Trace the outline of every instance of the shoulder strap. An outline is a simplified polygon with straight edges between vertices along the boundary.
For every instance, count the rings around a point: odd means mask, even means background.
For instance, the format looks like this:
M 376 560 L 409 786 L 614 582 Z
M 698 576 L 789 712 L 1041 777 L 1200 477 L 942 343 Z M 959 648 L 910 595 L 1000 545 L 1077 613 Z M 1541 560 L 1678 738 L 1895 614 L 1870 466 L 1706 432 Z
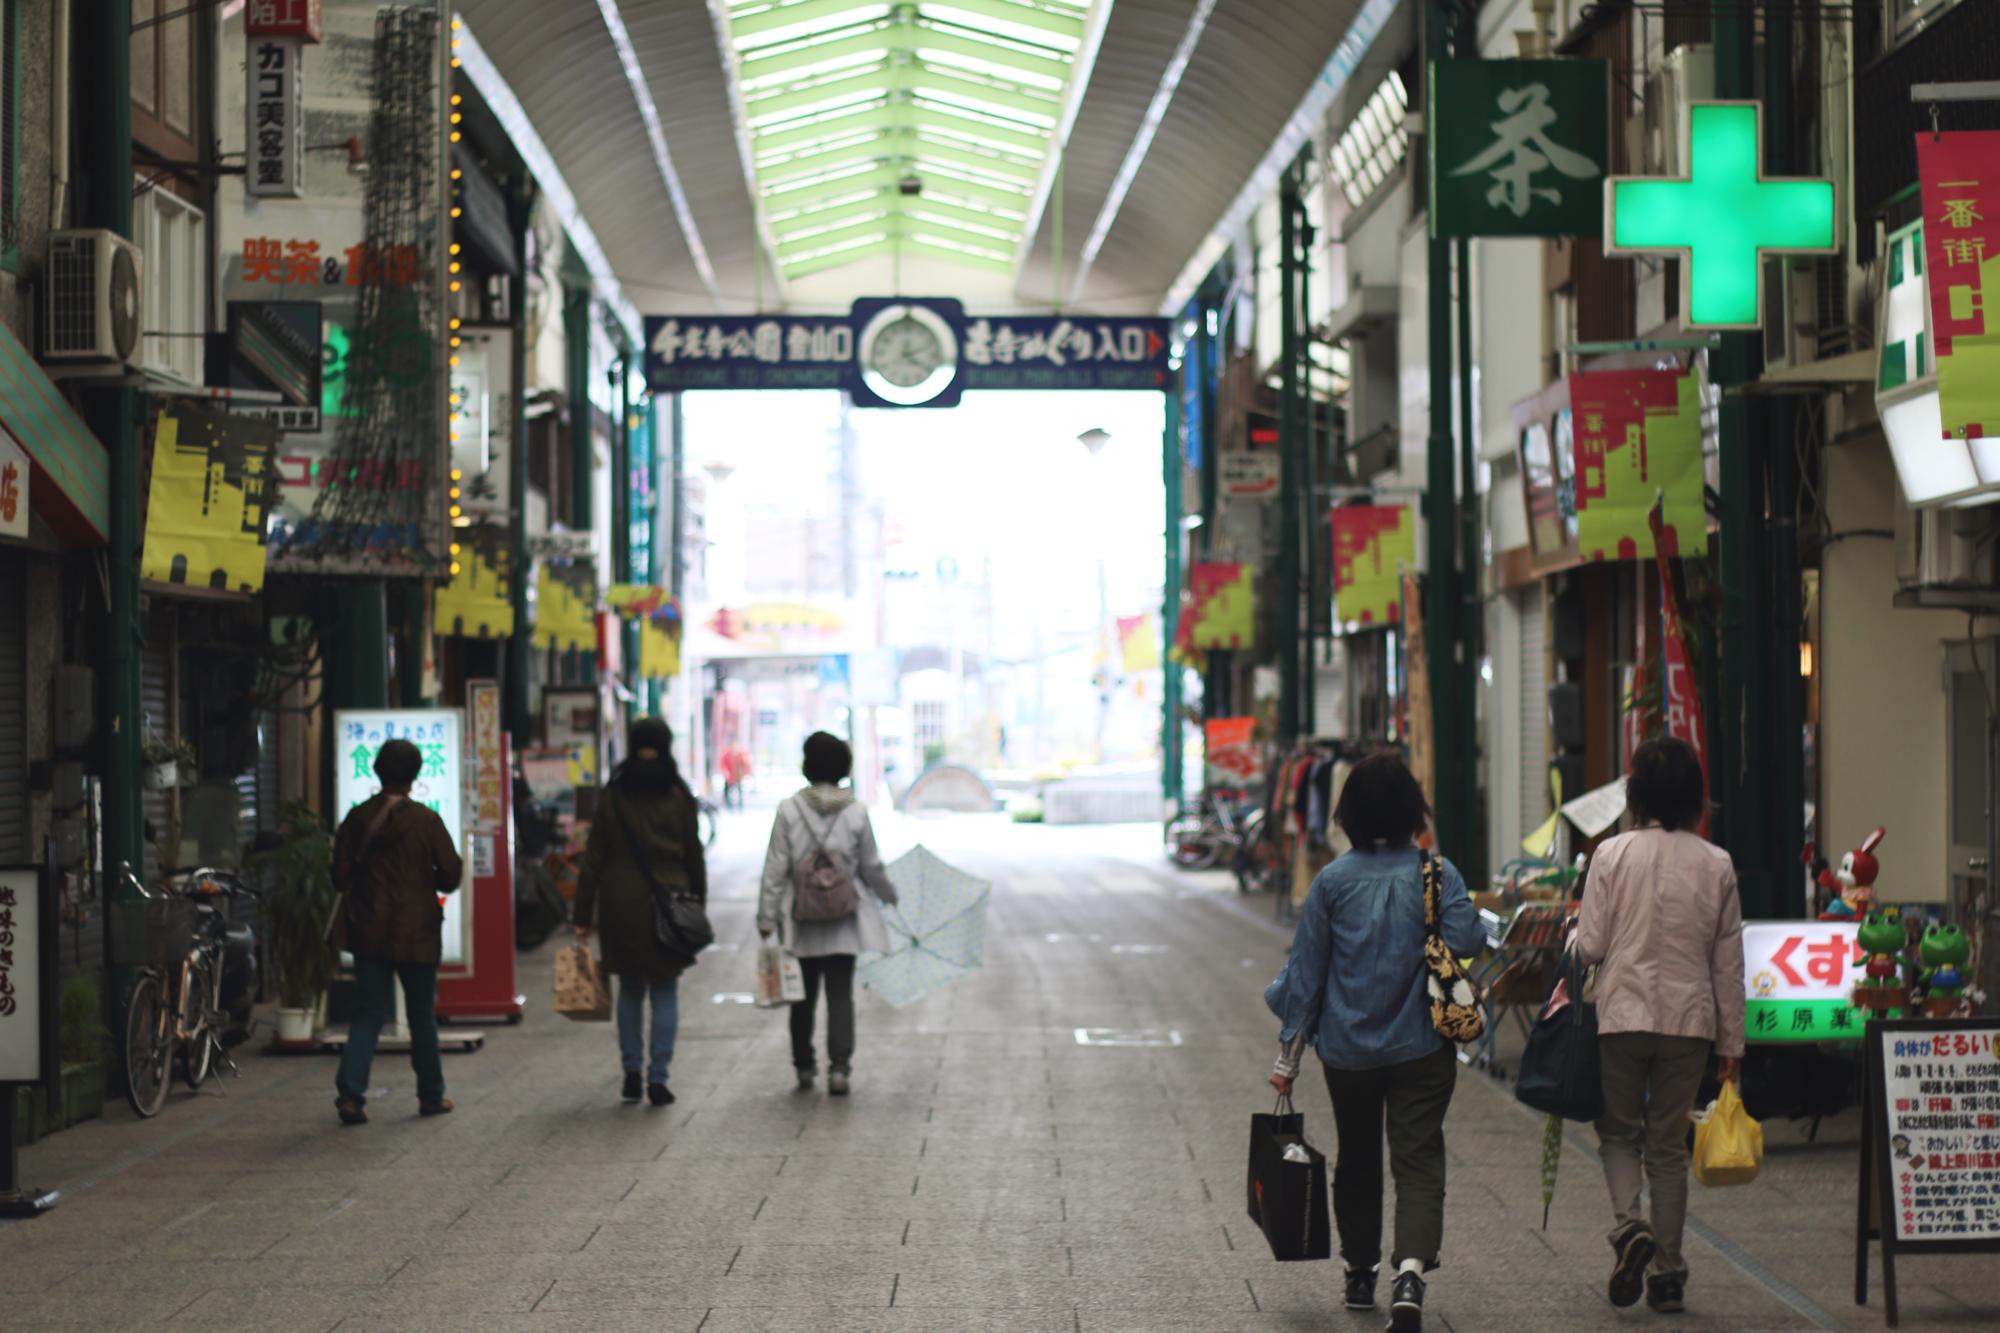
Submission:
M 650 893 L 655 896 L 659 893 L 660 885 L 631 827 L 623 801 L 608 793 L 604 803 L 611 805 L 614 817 L 633 857 L 646 881 Z
M 1420 867 L 1424 893 L 1425 921 L 1427 931 L 1434 934 L 1438 932 L 1441 910 L 1440 873 L 1437 868 L 1435 857 L 1427 849 L 1420 849 Z
M 814 842 L 816 851 L 825 851 L 825 839 L 831 832 L 834 825 L 838 820 L 840 812 L 836 812 L 828 821 L 824 831 L 815 832 L 810 818 L 807 812 L 808 806 L 801 798 L 797 807 L 801 822 Z
M 391 816 L 400 806 L 408 803 L 409 797 L 400 797 L 386 803 L 377 813 L 364 832 L 349 873 L 357 874 L 366 863 L 367 856 Z

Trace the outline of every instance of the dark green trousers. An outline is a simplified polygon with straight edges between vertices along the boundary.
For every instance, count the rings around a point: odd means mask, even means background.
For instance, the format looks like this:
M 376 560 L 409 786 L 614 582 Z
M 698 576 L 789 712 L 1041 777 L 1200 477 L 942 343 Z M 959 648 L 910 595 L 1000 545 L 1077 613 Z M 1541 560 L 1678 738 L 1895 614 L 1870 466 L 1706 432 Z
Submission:
M 1404 1063 L 1366 1070 L 1324 1069 L 1338 1136 L 1332 1193 L 1342 1258 L 1349 1267 L 1367 1269 L 1380 1264 L 1383 1217 L 1383 1146 L 1386 1126 L 1389 1162 L 1397 1192 L 1392 1268 L 1411 1258 L 1420 1261 L 1427 1271 L 1437 1267 L 1442 1238 L 1447 1158 L 1442 1125 L 1455 1089 L 1457 1062 L 1454 1050 L 1447 1045 L 1432 1054 Z

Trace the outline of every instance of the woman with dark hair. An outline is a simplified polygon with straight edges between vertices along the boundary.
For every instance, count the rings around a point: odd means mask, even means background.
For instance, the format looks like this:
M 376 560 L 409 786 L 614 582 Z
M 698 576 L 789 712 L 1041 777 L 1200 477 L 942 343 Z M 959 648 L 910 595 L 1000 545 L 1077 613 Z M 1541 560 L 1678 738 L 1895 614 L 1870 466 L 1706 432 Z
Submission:
M 798 1090 L 810 1091 L 818 1071 L 813 1039 L 818 996 L 823 986 L 827 997 L 828 1093 L 838 1096 L 848 1095 L 854 1044 L 853 978 L 857 954 L 886 951 L 890 943 L 876 903 L 895 904 L 898 896 L 883 867 L 866 807 L 841 785 L 852 774 L 852 753 L 847 744 L 826 732 L 815 732 L 804 743 L 803 772 L 810 786 L 782 802 L 776 815 L 761 884 L 757 927 L 765 939 L 777 935 L 800 960 L 807 995 L 791 1007 L 790 1025 Z M 820 916 L 802 900 L 797 882 L 803 869 L 812 876 L 811 897 L 853 901 L 853 910 L 835 917 Z
M 1683 1310 L 1687 1268 L 1681 1249 L 1687 1197 L 1687 1124 L 1713 1049 L 1720 1057 L 1720 1078 L 1734 1080 L 1744 1048 L 1745 1001 L 1740 903 L 1729 855 L 1696 833 L 1706 804 L 1701 759 L 1687 742 L 1671 737 L 1643 742 L 1634 755 L 1625 795 L 1636 829 L 1602 843 L 1593 856 L 1574 944 L 1583 963 L 1599 965 L 1595 990 L 1605 1111 L 1596 1126 L 1616 1221 L 1609 1238 L 1616 1256 L 1608 1290 L 1614 1306 L 1632 1306 L 1643 1292 L 1651 1309 L 1669 1313 Z M 1642 1182 L 1651 1185 L 1651 1222 L 1639 1207 Z
M 676 1100 L 666 1084 L 678 1026 L 677 980 L 690 962 L 661 948 L 654 933 L 654 885 L 667 892 L 692 892 L 706 900 L 707 875 L 694 798 L 681 776 L 671 752 L 673 733 L 663 721 L 646 717 L 634 723 L 629 734 L 629 757 L 618 767 L 598 801 L 579 878 L 574 911 L 577 939 L 587 946 L 594 927 L 599 928 L 605 971 L 618 975 L 617 1024 L 624 1075 L 622 1097 L 627 1104 L 640 1102 L 643 1066 L 646 1097 L 657 1107 Z M 650 1045 L 641 1045 L 647 1001 L 652 1009 Z
M 1458 871 L 1447 861 L 1417 847 L 1431 811 L 1418 783 L 1400 757 L 1384 752 L 1361 761 L 1347 778 L 1333 816 L 1353 848 L 1320 871 L 1306 899 L 1287 963 L 1265 998 L 1281 1021 L 1281 1053 L 1270 1083 L 1289 1097 L 1306 1047 L 1311 1043 L 1323 1064 L 1339 1137 L 1333 1191 L 1348 1309 L 1374 1309 L 1383 1217 L 1383 1143 L 1385 1128 L 1396 1191 L 1392 1331 L 1421 1330 L 1426 1271 L 1437 1267 L 1442 1234 L 1446 1157 L 1442 1125 L 1455 1088 L 1456 1054 L 1430 1021 L 1426 962 L 1425 861 L 1432 858 L 1441 886 L 1440 931 L 1448 947 L 1463 958 L 1484 949 L 1485 934 Z

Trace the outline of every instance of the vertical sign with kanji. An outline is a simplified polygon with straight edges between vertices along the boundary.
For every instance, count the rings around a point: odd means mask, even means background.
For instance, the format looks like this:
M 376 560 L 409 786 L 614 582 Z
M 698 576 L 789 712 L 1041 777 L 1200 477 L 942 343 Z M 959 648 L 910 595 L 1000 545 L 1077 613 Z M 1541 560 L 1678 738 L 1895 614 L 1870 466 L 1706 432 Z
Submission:
M 1866 1017 L 1852 1005 L 1852 990 L 1859 977 L 1858 921 L 1746 921 L 1742 931 L 1746 1001 L 1745 1037 L 1752 1043 L 1859 1041 Z
M 1450 60 L 1430 65 L 1430 217 L 1433 236 L 1600 236 L 1602 231 L 1603 187 L 1609 164 L 1609 63 L 1601 60 Z
M 9 1083 L 39 1083 L 45 1076 L 46 1015 L 43 1006 L 41 898 L 39 872 L 33 867 L 0 869 L 0 1095 L 13 1096 Z M 12 1145 L 0 1145 L 1 1152 Z
M 1699 388 L 1694 376 L 1680 369 L 1576 373 L 1569 377 L 1573 413 L 1575 502 L 1578 547 L 1585 560 L 1630 560 L 1650 558 L 1658 545 L 1668 556 L 1695 556 L 1706 550 Z M 1649 516 L 1657 502 L 1665 507 L 1657 537 Z
M 244 10 L 245 32 L 252 37 L 294 37 L 309 43 L 319 43 L 323 37 L 322 0 L 250 0 Z
M 1918 158 L 1924 214 L 1923 232 L 1930 288 L 1932 334 L 1944 439 L 1964 439 L 2000 435 L 2000 131 L 1917 135 Z
M 372 765 L 381 745 L 391 739 L 407 739 L 418 747 L 424 762 L 410 797 L 438 813 L 455 846 L 465 855 L 467 825 L 464 816 L 465 759 L 460 712 L 454 709 L 340 711 L 335 714 L 335 823 L 381 790 Z M 444 913 L 441 962 L 459 964 L 466 960 L 470 909 L 462 890 L 440 896 Z
M 29 536 L 29 492 L 31 468 L 30 461 L 25 452 L 4 428 L 0 428 L 0 535 L 22 538 Z
M 475 879 L 493 874 L 495 862 L 494 840 L 505 831 L 503 789 L 507 781 L 503 759 L 500 687 L 495 680 L 468 681 L 467 700 L 471 723 L 472 812 L 467 836 L 471 844 L 467 856 Z
M 304 83 L 301 70 L 302 40 L 295 37 L 249 37 L 246 70 L 248 82 L 246 192 L 256 198 L 301 198 L 304 194 Z

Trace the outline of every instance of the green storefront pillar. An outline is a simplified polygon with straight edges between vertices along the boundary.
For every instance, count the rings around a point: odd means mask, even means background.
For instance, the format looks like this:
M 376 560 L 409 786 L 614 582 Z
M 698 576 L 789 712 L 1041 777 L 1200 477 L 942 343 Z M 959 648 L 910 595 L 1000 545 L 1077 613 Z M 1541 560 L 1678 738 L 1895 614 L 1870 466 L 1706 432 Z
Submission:
M 508 470 L 512 514 L 510 520 L 509 598 L 513 614 L 513 632 L 506 645 L 504 707 L 506 724 L 516 754 L 528 745 L 532 732 L 529 706 L 532 642 L 528 608 L 529 564 L 526 553 L 525 499 L 528 489 L 527 363 L 529 352 L 526 317 L 527 310 L 528 244 L 532 207 L 529 185 L 523 183 L 514 193 L 510 210 L 516 272 L 510 283 L 511 349 L 509 391 L 513 411 Z

